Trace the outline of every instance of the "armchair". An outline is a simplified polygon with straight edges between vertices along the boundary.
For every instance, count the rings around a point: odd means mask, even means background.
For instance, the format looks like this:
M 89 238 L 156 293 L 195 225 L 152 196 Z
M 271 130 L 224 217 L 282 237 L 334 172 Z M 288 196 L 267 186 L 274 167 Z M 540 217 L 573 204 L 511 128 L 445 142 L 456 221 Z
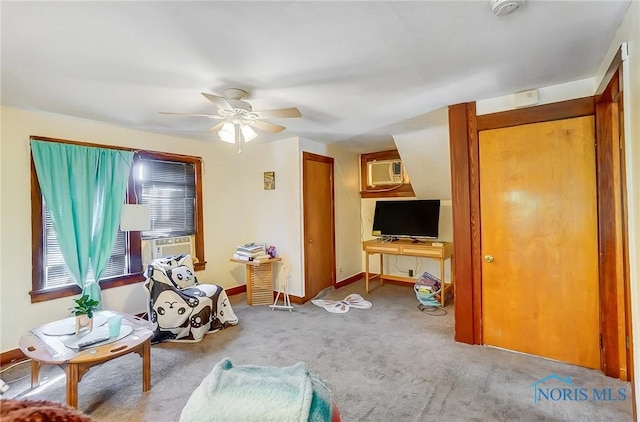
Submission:
M 237 324 L 238 320 L 230 304 L 225 291 L 221 286 L 212 284 L 200 284 L 196 278 L 191 255 L 177 255 L 153 260 L 147 267 L 144 273 L 146 280 L 144 287 L 147 295 L 148 319 L 154 326 L 154 335 L 151 342 L 171 341 L 198 342 L 207 334 Z

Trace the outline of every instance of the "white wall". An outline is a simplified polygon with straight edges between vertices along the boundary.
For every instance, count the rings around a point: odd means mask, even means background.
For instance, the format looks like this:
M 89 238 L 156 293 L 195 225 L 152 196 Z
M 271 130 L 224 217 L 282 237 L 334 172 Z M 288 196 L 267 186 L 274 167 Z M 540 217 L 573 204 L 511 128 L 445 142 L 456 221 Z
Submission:
M 229 211 L 241 214 L 243 223 L 224 234 L 228 238 L 233 238 L 237 245 L 249 242 L 265 243 L 276 246 L 278 254 L 283 261 L 274 268 L 277 289 L 284 277 L 283 265 L 287 266 L 289 294 L 302 297 L 304 288 L 302 254 L 300 246 L 301 220 L 300 171 L 299 146 L 298 138 L 290 138 L 279 142 L 246 146 L 240 156 L 240 166 L 237 175 L 239 193 L 242 198 L 242 207 Z M 275 190 L 264 190 L 264 173 L 268 171 L 275 171 Z M 240 264 L 236 264 L 238 268 L 233 272 L 238 284 L 244 284 L 245 268 Z
M 628 230 L 630 278 L 632 317 L 632 333 L 634 341 L 634 375 L 636 390 L 636 409 L 640 409 L 640 395 L 637 387 L 640 380 L 640 220 L 640 130 L 640 92 L 640 2 L 633 1 L 600 67 L 597 79 L 598 85 L 620 47 L 626 41 L 628 49 L 628 57 L 623 66 L 623 91 L 625 122 L 625 144 L 628 211 Z
M 585 97 L 593 95 L 596 88 L 596 82 L 594 77 L 546 87 L 538 88 L 538 103 L 534 105 L 540 105 Z M 515 109 L 515 93 L 488 99 L 478 100 L 476 103 L 476 114 L 481 115 L 510 110 Z
M 450 161 L 448 107 L 444 107 L 420 116 L 421 130 L 407 133 L 393 135 L 394 142 L 407 172 L 417 199 L 441 199 L 446 200 L 451 199 L 451 178 Z

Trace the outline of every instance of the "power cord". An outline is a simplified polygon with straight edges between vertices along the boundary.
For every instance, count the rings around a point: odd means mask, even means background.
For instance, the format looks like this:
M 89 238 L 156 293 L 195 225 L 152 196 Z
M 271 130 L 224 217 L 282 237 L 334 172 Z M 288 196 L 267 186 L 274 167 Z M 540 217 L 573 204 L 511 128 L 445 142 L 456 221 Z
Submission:
M 428 306 L 420 304 L 417 304 L 417 309 L 424 313 L 434 316 L 443 316 L 447 314 L 447 312 L 444 308 L 436 306 Z

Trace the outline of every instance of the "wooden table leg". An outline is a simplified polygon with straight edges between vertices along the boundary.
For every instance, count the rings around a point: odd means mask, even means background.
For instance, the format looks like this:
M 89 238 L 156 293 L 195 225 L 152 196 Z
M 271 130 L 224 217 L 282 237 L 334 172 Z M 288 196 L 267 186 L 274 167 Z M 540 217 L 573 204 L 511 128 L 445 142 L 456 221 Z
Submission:
M 443 307 L 445 306 L 446 298 L 445 279 L 445 275 L 444 258 L 440 258 L 440 269 L 441 291 L 441 306 Z
M 79 371 L 78 365 L 76 364 L 69 363 L 66 367 L 67 386 L 66 387 L 67 405 L 74 408 L 78 408 L 78 393 Z
M 143 361 L 143 392 L 149 391 L 151 387 L 151 371 L 150 348 L 150 343 L 151 345 L 150 338 L 143 343 L 143 353 L 142 357 Z
M 39 378 L 40 366 L 40 362 L 37 361 L 33 359 L 31 361 L 31 388 L 35 388 L 35 387 L 39 386 Z
M 247 303 L 248 305 L 252 305 L 252 284 L 251 286 L 252 274 L 253 270 L 251 265 L 247 264 L 246 265 L 246 285 Z
M 379 263 L 380 271 L 379 278 L 381 287 L 384 283 L 383 277 L 384 271 L 384 266 L 383 261 L 384 263 L 384 257 L 382 253 L 379 253 L 379 259 L 380 265 Z
M 452 299 L 455 300 L 454 293 L 454 258 L 452 255 L 450 258 L 450 277 L 451 291 Z
M 366 251 L 365 256 L 366 260 L 365 269 L 365 287 L 366 293 L 369 293 L 369 284 L 370 276 L 369 267 L 369 263 L 370 253 Z

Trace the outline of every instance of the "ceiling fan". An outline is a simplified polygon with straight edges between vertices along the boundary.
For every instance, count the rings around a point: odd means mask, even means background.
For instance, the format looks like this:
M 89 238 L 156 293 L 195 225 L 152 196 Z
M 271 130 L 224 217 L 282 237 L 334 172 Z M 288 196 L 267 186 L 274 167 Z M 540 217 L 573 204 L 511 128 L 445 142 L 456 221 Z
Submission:
M 288 118 L 297 118 L 302 116 L 299 110 L 295 107 L 269 110 L 253 111 L 251 104 L 243 99 L 248 95 L 247 91 L 237 88 L 228 88 L 223 91 L 223 96 L 205 93 L 201 94 L 217 106 L 218 110 L 216 114 L 203 114 L 172 112 L 159 112 L 164 114 L 206 117 L 222 121 L 209 129 L 210 133 L 218 130 L 218 134 L 223 141 L 240 145 L 241 141 L 248 142 L 258 136 L 251 128 L 255 128 L 273 133 L 279 133 L 287 127 L 265 121 L 265 119 Z

